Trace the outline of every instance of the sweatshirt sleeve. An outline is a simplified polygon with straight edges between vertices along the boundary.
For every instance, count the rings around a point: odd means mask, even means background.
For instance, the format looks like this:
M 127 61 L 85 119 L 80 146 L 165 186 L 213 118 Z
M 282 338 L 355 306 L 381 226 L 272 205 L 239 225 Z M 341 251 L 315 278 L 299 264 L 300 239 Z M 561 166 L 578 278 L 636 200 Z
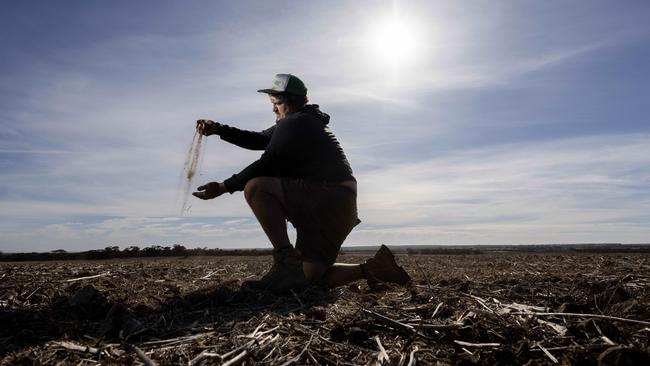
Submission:
M 243 130 L 233 127 L 225 125 L 222 125 L 217 132 L 221 139 L 240 147 L 252 150 L 264 150 L 270 142 L 275 126 L 269 128 L 260 132 Z
M 271 136 L 265 151 L 260 158 L 249 165 L 240 172 L 225 180 L 224 183 L 227 189 L 231 193 L 243 190 L 246 184 L 250 179 L 261 176 L 279 176 L 282 172 L 282 167 L 289 163 L 292 157 L 289 153 L 293 148 L 297 140 L 294 138 L 296 134 L 296 121 L 286 121 L 276 127 Z

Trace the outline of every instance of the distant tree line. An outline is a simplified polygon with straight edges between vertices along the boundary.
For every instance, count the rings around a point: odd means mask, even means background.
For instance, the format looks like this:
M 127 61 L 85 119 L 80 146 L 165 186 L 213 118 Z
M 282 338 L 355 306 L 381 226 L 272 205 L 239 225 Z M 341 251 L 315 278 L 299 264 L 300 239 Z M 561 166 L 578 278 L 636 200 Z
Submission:
M 6 253 L 0 252 L 0 261 L 36 261 L 59 260 L 95 260 L 125 258 L 166 257 L 213 256 L 251 256 L 268 255 L 272 253 L 271 249 L 211 249 L 206 247 L 189 249 L 182 245 L 178 244 L 171 246 L 154 245 L 142 248 L 134 245 L 126 247 L 122 249 L 118 246 L 108 246 L 102 249 L 79 252 L 69 252 L 60 248 L 49 252 Z M 616 253 L 650 253 L 650 244 L 625 245 L 617 244 L 582 244 L 580 245 L 540 245 L 500 246 L 490 245 L 480 247 L 480 250 L 475 247 L 464 248 L 460 247 L 425 247 L 419 248 L 414 246 L 405 248 L 404 252 L 409 255 L 473 255 L 496 251 L 513 252 L 543 253 L 548 252 L 597 253 L 605 254 Z M 358 253 L 353 246 L 340 251 L 340 255 Z
M 81 252 L 69 252 L 63 249 L 59 249 L 48 252 L 8 253 L 4 253 L 0 252 L 0 261 L 36 261 L 59 260 L 95 260 L 125 258 L 162 257 L 216 256 L 247 256 L 270 255 L 272 250 L 244 249 L 230 249 L 226 250 L 216 248 L 212 249 L 207 247 L 189 249 L 182 245 L 177 244 L 172 246 L 166 246 L 154 245 L 142 248 L 135 246 L 129 246 L 122 249 L 118 246 L 108 246 L 103 249 L 85 251 Z
M 477 249 L 473 248 L 416 248 L 410 247 L 405 250 L 408 255 L 472 255 L 483 254 L 483 252 Z
M 647 247 L 633 247 L 621 249 L 619 248 L 605 248 L 597 249 L 599 248 L 589 249 L 575 249 L 576 252 L 581 253 L 605 254 L 628 253 L 650 253 L 650 247 L 646 246 Z

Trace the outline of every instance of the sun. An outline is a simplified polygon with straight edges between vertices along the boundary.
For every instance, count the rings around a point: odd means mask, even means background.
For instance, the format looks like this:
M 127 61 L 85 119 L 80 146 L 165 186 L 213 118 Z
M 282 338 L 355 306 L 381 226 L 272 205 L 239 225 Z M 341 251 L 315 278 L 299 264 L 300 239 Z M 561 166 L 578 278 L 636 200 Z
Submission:
M 371 27 L 367 37 L 372 60 L 382 65 L 397 68 L 405 66 L 415 61 L 418 56 L 418 46 L 419 42 L 416 27 L 411 22 L 394 15 L 388 18 L 378 21 Z

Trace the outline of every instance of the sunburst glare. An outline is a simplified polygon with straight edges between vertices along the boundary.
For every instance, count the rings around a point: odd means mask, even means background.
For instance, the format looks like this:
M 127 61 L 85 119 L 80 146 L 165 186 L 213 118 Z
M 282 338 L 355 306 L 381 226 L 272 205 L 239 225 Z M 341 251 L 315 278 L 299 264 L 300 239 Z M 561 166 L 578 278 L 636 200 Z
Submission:
M 421 36 L 418 32 L 417 28 L 413 22 L 394 13 L 392 16 L 374 22 L 369 29 L 366 39 L 372 61 L 377 65 L 397 69 L 408 66 L 417 60 L 421 46 Z

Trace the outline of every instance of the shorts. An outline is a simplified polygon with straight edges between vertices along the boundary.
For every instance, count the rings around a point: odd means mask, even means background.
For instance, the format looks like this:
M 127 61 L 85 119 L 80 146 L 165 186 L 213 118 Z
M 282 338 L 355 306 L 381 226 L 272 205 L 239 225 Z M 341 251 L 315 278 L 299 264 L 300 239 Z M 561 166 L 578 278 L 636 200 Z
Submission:
M 358 218 L 356 199 L 356 192 L 346 187 L 333 183 L 311 181 L 299 179 L 281 178 L 284 197 L 287 220 L 292 223 L 297 232 L 296 247 L 302 254 L 303 260 L 310 262 L 318 262 L 330 265 L 335 262 L 342 244 L 353 228 L 361 222 Z

